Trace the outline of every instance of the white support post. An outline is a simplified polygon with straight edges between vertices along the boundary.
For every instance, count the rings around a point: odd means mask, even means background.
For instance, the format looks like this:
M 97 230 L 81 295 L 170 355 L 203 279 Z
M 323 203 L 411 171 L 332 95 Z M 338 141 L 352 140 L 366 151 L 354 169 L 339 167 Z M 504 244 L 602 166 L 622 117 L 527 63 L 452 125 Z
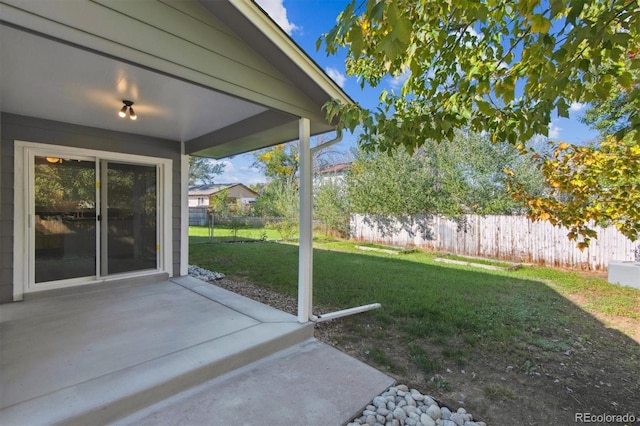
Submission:
M 299 193 L 300 201 L 299 234 L 299 265 L 298 288 L 298 322 L 303 323 L 309 322 L 312 312 L 312 297 L 313 287 L 312 283 L 313 257 L 312 213 L 313 209 L 312 184 L 312 163 L 310 145 L 310 120 L 302 117 L 299 121 L 299 155 L 300 167 L 299 171 L 300 181 Z
M 180 201 L 181 211 L 180 254 L 180 268 L 179 275 L 184 276 L 188 275 L 189 243 L 188 229 L 189 223 L 188 191 L 189 173 L 189 156 L 184 154 L 184 142 L 181 142 L 181 149 L 180 168 L 181 172 L 180 177 Z

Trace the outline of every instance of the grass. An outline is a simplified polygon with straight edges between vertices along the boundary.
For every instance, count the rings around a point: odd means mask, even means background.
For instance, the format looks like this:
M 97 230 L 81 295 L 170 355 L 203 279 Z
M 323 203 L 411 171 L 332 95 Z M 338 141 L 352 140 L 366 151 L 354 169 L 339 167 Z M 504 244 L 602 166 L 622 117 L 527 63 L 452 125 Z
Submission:
M 276 241 L 282 239 L 278 232 L 272 229 L 262 228 L 238 228 L 236 236 L 230 227 L 224 226 L 215 226 L 213 233 L 213 242 L 253 241 L 259 241 L 263 240 L 270 241 Z M 204 243 L 210 243 L 209 231 L 209 227 L 189 226 L 189 240 L 191 244 Z
M 446 259 L 470 263 L 482 264 L 483 265 L 495 266 L 505 268 L 509 268 L 514 266 L 514 264 L 505 262 L 498 261 L 491 259 L 486 259 L 474 257 L 469 257 L 452 254 L 447 254 L 439 257 Z
M 380 324 L 395 324 L 403 332 L 405 341 L 428 338 L 442 342 L 446 336 L 457 336 L 458 345 L 443 347 L 444 355 L 458 361 L 467 356 L 461 346 L 468 348 L 481 344 L 489 344 L 498 349 L 520 342 L 541 346 L 546 350 L 561 350 L 566 344 L 545 341 L 548 335 L 579 319 L 579 310 L 569 308 L 565 295 L 575 295 L 584 298 L 591 309 L 631 318 L 640 318 L 640 297 L 637 290 L 611 285 L 596 277 L 584 277 L 574 273 L 537 267 L 524 268 L 517 271 L 487 271 L 456 265 L 444 265 L 433 260 L 436 254 L 417 252 L 405 254 L 401 257 L 377 252 L 364 252 L 357 250 L 355 242 L 329 241 L 316 242 L 314 253 L 314 304 L 341 309 L 381 301 L 383 308 L 371 313 Z M 268 243 L 215 246 L 215 250 L 208 245 L 191 245 L 191 263 L 231 275 L 247 277 L 250 281 L 292 296 L 297 295 L 298 249 L 296 245 Z
M 400 254 L 358 250 L 355 243 L 322 237 L 314 240 L 314 305 L 324 312 L 378 302 L 383 308 L 323 324 L 330 328 L 332 342 L 342 350 L 385 371 L 401 382 L 427 391 L 451 402 L 464 393 L 470 395 L 467 408 L 491 424 L 517 424 L 527 416 L 542 416 L 541 424 L 563 424 L 569 421 L 566 413 L 577 412 L 587 407 L 604 412 L 609 408 L 614 399 L 621 409 L 634 410 L 640 386 L 629 373 L 640 369 L 640 346 L 628 336 L 638 338 L 637 325 L 640 318 L 640 290 L 610 284 L 598 276 L 549 268 L 526 266 L 517 270 L 488 270 L 470 266 L 438 262 L 433 259 L 442 254 L 417 251 Z M 254 244 L 191 244 L 190 262 L 292 296 L 297 296 L 298 248 L 295 244 L 266 242 Z M 534 412 L 527 401 L 537 401 Z M 608 393 L 603 397 L 603 385 Z
M 488 399 L 495 401 L 506 401 L 514 399 L 516 395 L 514 391 L 507 387 L 502 385 L 489 385 L 484 387 L 484 392 Z

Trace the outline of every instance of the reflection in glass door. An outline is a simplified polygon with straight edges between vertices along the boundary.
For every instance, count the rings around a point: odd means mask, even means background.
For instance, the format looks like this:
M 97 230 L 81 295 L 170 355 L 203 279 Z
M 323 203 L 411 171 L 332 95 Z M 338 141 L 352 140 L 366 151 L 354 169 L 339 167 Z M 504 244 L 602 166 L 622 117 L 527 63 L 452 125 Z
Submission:
M 34 215 L 35 275 L 34 279 L 35 283 L 69 279 L 96 275 L 96 166 L 94 161 L 70 160 L 60 158 L 34 156 Z
M 157 166 L 118 163 L 107 161 L 101 161 L 102 182 L 101 265 L 101 275 L 106 275 L 158 268 L 157 236 Z

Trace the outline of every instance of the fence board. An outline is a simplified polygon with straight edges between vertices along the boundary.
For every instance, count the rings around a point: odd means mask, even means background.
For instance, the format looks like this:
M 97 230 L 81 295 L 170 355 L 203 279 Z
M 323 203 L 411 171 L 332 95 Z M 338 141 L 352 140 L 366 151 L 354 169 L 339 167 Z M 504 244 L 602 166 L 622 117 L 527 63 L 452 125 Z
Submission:
M 606 270 L 609 261 L 635 261 L 634 252 L 638 245 L 619 233 L 615 227 L 594 227 L 599 237 L 592 241 L 590 247 L 581 252 L 567 237 L 568 229 L 561 227 L 555 227 L 547 222 L 533 222 L 525 216 L 487 216 L 467 215 L 455 220 L 439 216 L 420 215 L 395 218 L 383 216 L 353 214 L 351 218 L 351 237 L 356 240 L 402 246 L 414 246 L 427 249 L 465 255 L 495 258 L 511 261 L 590 270 Z

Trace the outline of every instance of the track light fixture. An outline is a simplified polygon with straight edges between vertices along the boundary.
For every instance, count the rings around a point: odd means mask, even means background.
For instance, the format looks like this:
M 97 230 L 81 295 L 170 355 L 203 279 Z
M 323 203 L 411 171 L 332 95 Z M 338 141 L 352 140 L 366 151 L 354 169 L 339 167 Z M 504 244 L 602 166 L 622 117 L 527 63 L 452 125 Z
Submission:
M 127 115 L 127 109 L 128 111 L 130 120 L 136 120 L 137 116 L 134 111 L 132 107 L 134 103 L 133 101 L 128 100 L 124 100 L 122 101 L 124 105 L 121 109 L 118 114 L 121 118 L 125 118 Z

